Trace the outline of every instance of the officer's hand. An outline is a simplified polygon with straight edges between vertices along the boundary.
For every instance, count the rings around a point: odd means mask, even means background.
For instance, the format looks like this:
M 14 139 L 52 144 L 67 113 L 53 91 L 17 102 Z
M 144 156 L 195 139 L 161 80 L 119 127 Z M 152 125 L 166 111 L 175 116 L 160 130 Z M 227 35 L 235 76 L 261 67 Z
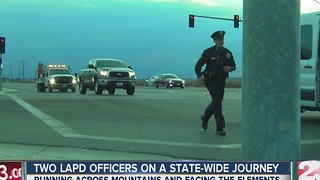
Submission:
M 224 66 L 223 68 L 224 72 L 230 72 L 231 71 L 231 67 L 229 66 Z
M 204 77 L 203 78 L 202 76 L 198 78 L 198 81 L 199 83 L 204 85 L 205 84 Z

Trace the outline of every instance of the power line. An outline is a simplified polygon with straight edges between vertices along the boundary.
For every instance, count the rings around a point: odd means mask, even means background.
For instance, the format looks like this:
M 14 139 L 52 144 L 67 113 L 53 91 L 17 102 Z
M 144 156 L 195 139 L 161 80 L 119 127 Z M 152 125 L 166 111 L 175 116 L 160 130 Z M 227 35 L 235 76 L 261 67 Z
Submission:
M 316 0 L 313 0 L 317 3 L 320 4 L 320 2 Z

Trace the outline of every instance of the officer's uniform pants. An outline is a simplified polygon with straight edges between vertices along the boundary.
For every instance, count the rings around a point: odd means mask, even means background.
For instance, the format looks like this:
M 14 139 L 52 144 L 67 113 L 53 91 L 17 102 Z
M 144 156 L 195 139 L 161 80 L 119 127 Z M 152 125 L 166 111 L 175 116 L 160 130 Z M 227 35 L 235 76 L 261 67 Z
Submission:
M 222 111 L 222 104 L 224 93 L 225 84 L 226 78 L 222 77 L 213 77 L 207 81 L 206 82 L 206 88 L 208 89 L 209 93 L 211 96 L 211 102 L 207 107 L 205 110 L 204 115 L 204 120 L 208 121 L 213 114 L 216 122 L 216 126 L 217 130 L 223 130 L 223 129 L 225 126 L 225 120 Z

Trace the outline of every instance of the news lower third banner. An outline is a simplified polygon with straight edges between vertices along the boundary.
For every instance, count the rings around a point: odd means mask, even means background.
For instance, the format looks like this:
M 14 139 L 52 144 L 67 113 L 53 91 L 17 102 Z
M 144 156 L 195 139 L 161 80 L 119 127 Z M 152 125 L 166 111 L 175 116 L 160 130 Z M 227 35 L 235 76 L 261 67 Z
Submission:
M 297 173 L 298 180 L 320 180 L 320 160 L 309 160 L 307 161 L 299 161 L 297 165 L 297 170 L 292 171 L 292 162 L 282 162 L 240 162 L 236 161 L 232 162 L 212 161 L 175 161 L 153 162 L 149 161 L 127 162 L 103 161 L 99 162 L 95 161 L 43 161 L 39 162 L 31 161 L 30 162 L 0 161 L 0 180 L 287 180 L 292 179 L 292 173 Z
M 128 162 L 26 162 L 26 179 L 29 180 L 291 180 L 291 162 L 242 162 L 198 161 L 180 161 L 158 162 L 133 162 Z
M 14 162 L 16 161 L 2 162 L 0 160 L 0 180 L 22 180 L 23 174 L 23 162 Z

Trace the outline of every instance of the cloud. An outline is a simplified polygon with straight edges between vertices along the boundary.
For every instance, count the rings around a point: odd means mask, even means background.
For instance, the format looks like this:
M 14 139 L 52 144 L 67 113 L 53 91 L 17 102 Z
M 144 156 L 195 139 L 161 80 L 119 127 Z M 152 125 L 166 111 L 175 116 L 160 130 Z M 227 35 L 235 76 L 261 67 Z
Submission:
M 179 0 L 147 0 L 145 1 L 154 2 L 168 2 L 175 3 L 179 2 Z
M 146 0 L 144 1 L 155 2 L 167 2 L 189 4 L 204 6 L 211 6 L 215 7 L 222 6 L 231 7 L 236 5 L 240 7 L 242 7 L 242 0 L 228 0 L 228 3 L 225 2 L 225 0 Z
M 301 9 L 301 13 L 305 13 L 314 12 L 320 11 L 320 4 L 313 0 L 301 0 L 300 3 Z
M 226 7 L 233 8 L 242 9 L 243 7 L 243 0 L 227 0 L 227 2 L 226 4 L 226 0 L 145 0 L 144 1 L 153 2 L 160 2 L 177 3 L 190 4 L 202 6 L 222 7 Z M 317 2 L 320 2 L 320 0 L 300 0 L 301 5 L 301 13 L 305 13 L 312 12 L 320 11 L 320 4 Z M 142 1 L 144 0 L 137 0 L 138 1 Z M 127 0 L 128 2 L 131 0 Z

